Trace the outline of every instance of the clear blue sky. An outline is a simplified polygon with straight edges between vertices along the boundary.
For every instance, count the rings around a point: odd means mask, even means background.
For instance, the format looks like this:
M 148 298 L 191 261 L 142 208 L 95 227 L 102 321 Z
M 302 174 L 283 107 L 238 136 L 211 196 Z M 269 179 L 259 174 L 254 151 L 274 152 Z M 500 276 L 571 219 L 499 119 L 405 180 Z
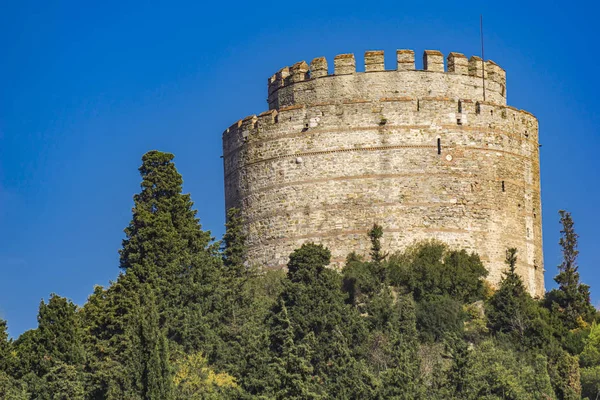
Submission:
M 2 3 L 0 19 L 0 317 L 7 319 L 13 337 L 35 326 L 38 302 L 54 291 L 82 305 L 96 284 L 105 285 L 118 274 L 118 250 L 131 214 L 132 196 L 139 188 L 140 156 L 150 148 L 173 152 L 185 182 L 184 190 L 191 193 L 204 227 L 221 237 L 224 215 L 220 133 L 239 118 L 266 110 L 266 78 L 283 66 L 304 60 L 354 51 L 360 61 L 365 50 L 385 49 L 388 67 L 393 68 L 395 49 L 412 48 L 420 55 L 425 48 L 479 55 L 479 13 L 484 14 L 486 55 L 507 69 L 509 104 L 533 112 L 540 120 L 546 287 L 551 287 L 560 260 L 558 208 L 572 211 L 580 239 L 582 280 L 591 285 L 594 304 L 600 304 L 600 256 L 597 233 L 600 217 L 596 207 L 600 193 L 598 152 L 600 148 L 598 101 L 599 29 L 593 3 L 570 2 L 567 7 L 541 2 L 450 2 L 446 1 L 242 2 L 105 1 L 88 7 L 79 1 L 23 1 Z

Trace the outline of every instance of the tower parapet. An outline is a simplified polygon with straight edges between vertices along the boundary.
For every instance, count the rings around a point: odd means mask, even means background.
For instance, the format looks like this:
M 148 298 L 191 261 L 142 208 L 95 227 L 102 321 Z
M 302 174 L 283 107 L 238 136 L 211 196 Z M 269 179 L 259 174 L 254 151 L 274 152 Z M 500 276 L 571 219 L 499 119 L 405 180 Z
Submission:
M 383 246 L 389 251 L 400 250 L 416 240 L 436 238 L 454 247 L 478 252 L 489 271 L 488 279 L 494 284 L 499 282 L 505 269 L 505 249 L 512 246 L 519 250 L 517 270 L 532 294 L 543 295 L 543 273 L 538 134 L 538 120 L 529 113 L 506 105 L 506 73 L 496 63 L 451 52 L 447 58 L 447 72 L 441 52 L 425 51 L 424 70 L 414 70 L 414 52 L 400 49 L 396 54 L 397 70 L 385 70 L 383 51 L 365 52 L 365 72 L 356 72 L 356 58 L 348 53 L 334 58 L 333 65 L 334 74 L 329 76 L 327 60 L 323 57 L 283 68 L 269 79 L 269 111 L 247 117 L 232 125 L 223 134 L 226 207 L 239 207 L 245 220 L 249 261 L 268 268 L 285 267 L 289 253 L 306 241 L 320 242 L 332 250 L 334 267 L 341 265 L 350 251 L 368 254 L 370 245 L 366 235 L 374 222 L 384 226 Z M 482 99 L 485 73 L 486 101 Z
M 356 72 L 356 60 L 353 54 L 342 54 L 334 57 L 334 73 L 330 75 L 327 70 L 327 60 L 323 57 L 315 58 L 309 66 L 303 61 L 295 64 L 291 67 L 285 67 L 269 78 L 268 98 L 269 108 L 274 109 L 291 105 L 350 100 L 354 98 L 367 98 L 372 99 L 409 96 L 414 97 L 432 96 L 439 97 L 465 98 L 483 101 L 483 85 L 485 81 L 486 100 L 498 104 L 506 104 L 506 75 L 504 70 L 491 60 L 484 63 L 479 57 L 473 56 L 468 62 L 465 56 L 459 53 L 451 53 L 448 57 L 448 67 L 446 71 L 443 53 L 436 50 L 426 50 L 423 55 L 423 70 L 415 70 L 413 50 L 398 50 L 396 55 L 397 67 L 393 70 L 384 70 L 384 51 L 366 51 L 364 58 L 364 72 Z M 487 79 L 482 79 L 484 72 Z

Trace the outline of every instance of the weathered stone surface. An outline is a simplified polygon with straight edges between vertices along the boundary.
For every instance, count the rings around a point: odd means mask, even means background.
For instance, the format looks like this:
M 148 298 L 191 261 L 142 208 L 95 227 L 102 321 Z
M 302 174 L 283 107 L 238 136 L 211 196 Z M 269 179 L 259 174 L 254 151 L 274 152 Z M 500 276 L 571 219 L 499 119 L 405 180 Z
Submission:
M 384 63 L 384 51 L 366 51 L 365 54 L 365 72 L 383 71 L 385 70 Z
M 448 72 L 451 72 L 464 75 L 468 75 L 468 62 L 467 57 L 460 53 L 452 52 L 448 55 Z
M 356 72 L 356 68 L 355 59 L 353 54 L 343 54 L 337 55 L 334 59 L 334 74 L 337 75 L 352 74 Z
M 408 50 L 404 49 L 402 50 L 397 50 L 397 70 L 402 71 L 414 71 L 415 69 L 414 54 L 414 50 Z
M 425 70 L 429 71 L 444 72 L 444 58 L 442 53 L 438 51 L 434 50 L 426 50 L 423 55 L 423 65 Z
M 488 279 L 496 285 L 501 279 L 506 247 L 517 247 L 519 256 L 517 269 L 532 294 L 540 296 L 544 293 L 538 138 L 538 121 L 530 114 L 505 105 L 505 72 L 493 62 L 486 62 L 486 102 L 482 94 L 481 59 L 454 56 L 448 73 L 431 73 L 410 70 L 378 71 L 335 76 L 325 75 L 290 83 L 296 69 L 284 69 L 269 80 L 269 112 L 246 118 L 230 127 L 223 135 L 226 207 L 240 207 L 246 222 L 250 262 L 273 268 L 285 267 L 290 252 L 308 240 L 329 246 L 333 254 L 333 266 L 340 266 L 350 251 L 368 254 L 370 245 L 366 233 L 375 222 L 384 226 L 384 247 L 389 251 L 399 250 L 419 239 L 436 238 L 454 247 L 478 251 L 490 273 Z M 354 68 L 354 58 L 346 57 L 336 63 L 336 68 Z M 368 54 L 373 66 L 382 64 L 378 54 Z

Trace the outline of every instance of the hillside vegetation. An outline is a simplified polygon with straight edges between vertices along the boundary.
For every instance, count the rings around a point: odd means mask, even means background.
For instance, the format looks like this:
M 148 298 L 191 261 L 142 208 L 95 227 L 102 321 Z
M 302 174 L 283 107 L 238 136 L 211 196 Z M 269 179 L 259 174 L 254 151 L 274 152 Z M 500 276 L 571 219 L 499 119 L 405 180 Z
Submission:
M 589 287 L 580 282 L 577 261 L 577 235 L 569 212 L 560 211 L 563 261 L 554 280 L 559 285 L 542 299 L 532 299 L 514 268 L 519 255 L 515 249 L 506 249 L 506 271 L 499 287 L 493 290 L 485 280 L 487 272 L 478 255 L 434 241 L 420 242 L 396 254 L 383 253 L 380 244 L 386 228 L 375 224 L 369 234 L 372 246 L 370 256 L 349 255 L 342 271 L 329 269 L 330 251 L 319 244 L 307 243 L 290 254 L 287 271 L 265 271 L 245 264 L 245 241 L 238 210 L 229 210 L 224 238 L 217 242 L 200 225 L 189 194 L 182 194 L 182 178 L 175 168 L 172 154 L 153 151 L 143 155 L 141 191 L 134 196 L 133 214 L 120 250 L 120 273 L 108 287 L 96 287 L 82 308 L 55 293 L 39 304 L 38 327 L 11 341 L 7 334 L 5 321 L 0 321 L 0 399 L 85 400 L 265 399 L 600 399 L 600 329 L 597 312 L 590 304 Z

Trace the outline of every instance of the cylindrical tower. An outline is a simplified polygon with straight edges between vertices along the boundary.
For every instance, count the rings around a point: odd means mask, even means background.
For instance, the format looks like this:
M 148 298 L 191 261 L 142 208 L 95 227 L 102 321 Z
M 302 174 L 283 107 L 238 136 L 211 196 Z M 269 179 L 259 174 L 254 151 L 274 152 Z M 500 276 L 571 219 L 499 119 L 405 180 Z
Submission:
M 249 262 L 272 268 L 284 267 L 291 251 L 309 241 L 325 244 L 332 252 L 334 266 L 340 266 L 351 251 L 367 254 L 370 247 L 367 232 L 375 222 L 384 227 L 383 245 L 390 251 L 400 250 L 418 240 L 436 238 L 454 247 L 478 252 L 489 271 L 488 279 L 494 284 L 498 283 L 505 268 L 505 250 L 510 247 L 518 248 L 518 272 L 533 295 L 544 295 L 538 133 L 537 119 L 529 113 L 506 105 L 506 72 L 493 62 L 450 52 L 445 72 L 443 55 L 437 51 L 425 51 L 423 60 L 424 70 L 415 70 L 413 50 L 398 50 L 396 70 L 384 70 L 384 52 L 371 50 L 365 54 L 365 72 L 356 72 L 354 54 L 335 56 L 333 76 L 329 74 L 325 58 L 314 59 L 309 67 L 304 61 L 282 69 L 270 78 L 268 84 L 269 111 L 240 120 L 223 133 L 226 208 L 237 207 L 241 209 L 248 235 Z

